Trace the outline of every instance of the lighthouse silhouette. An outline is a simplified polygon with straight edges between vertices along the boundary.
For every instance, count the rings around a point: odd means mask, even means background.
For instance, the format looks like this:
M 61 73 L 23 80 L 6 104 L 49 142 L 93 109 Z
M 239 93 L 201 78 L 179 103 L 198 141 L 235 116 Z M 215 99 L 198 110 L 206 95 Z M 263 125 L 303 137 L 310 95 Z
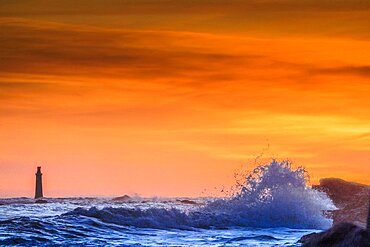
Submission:
M 37 168 L 36 179 L 35 197 L 35 199 L 40 198 L 44 197 L 43 196 L 42 183 L 42 179 L 41 166 L 38 166 Z

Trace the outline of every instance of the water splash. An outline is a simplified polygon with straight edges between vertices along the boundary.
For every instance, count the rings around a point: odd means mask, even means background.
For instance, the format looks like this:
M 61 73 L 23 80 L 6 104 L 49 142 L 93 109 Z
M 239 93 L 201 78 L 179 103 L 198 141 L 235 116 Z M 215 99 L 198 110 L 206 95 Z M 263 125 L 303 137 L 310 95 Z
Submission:
M 97 218 L 105 222 L 128 226 L 165 229 L 170 228 L 182 229 L 197 228 L 215 228 L 252 227 L 270 228 L 277 227 L 316 229 L 324 229 L 331 226 L 332 221 L 324 216 L 324 211 L 336 209 L 325 193 L 314 190 L 308 184 L 308 173 L 301 167 L 294 169 L 289 161 L 280 162 L 273 160 L 269 164 L 258 166 L 247 176 L 238 193 L 232 197 L 221 199 L 217 199 L 205 205 L 186 212 L 174 208 L 170 209 L 159 208 L 139 209 L 115 208 L 111 207 L 100 209 L 94 207 L 89 209 L 77 208 L 63 216 L 85 216 Z
M 304 168 L 300 167 L 293 169 L 290 161 L 279 162 L 274 159 L 270 164 L 258 166 L 246 178 L 245 182 L 240 190 L 234 197 L 230 198 L 217 200 L 207 205 L 203 210 L 213 212 L 217 214 L 232 216 L 229 225 L 263 227 L 313 228 L 320 229 L 331 227 L 332 221 L 324 216 L 324 211 L 336 209 L 332 202 L 325 193 L 317 191 L 308 186 L 308 174 Z

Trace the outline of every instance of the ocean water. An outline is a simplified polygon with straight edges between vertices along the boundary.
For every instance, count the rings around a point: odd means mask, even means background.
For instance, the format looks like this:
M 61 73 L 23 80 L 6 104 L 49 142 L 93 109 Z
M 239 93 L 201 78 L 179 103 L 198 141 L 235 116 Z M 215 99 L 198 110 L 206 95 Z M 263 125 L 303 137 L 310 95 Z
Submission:
M 33 199 L 27 198 L 0 199 L 0 245 L 39 246 L 300 246 L 297 242 L 301 236 L 331 227 L 332 221 L 325 216 L 326 211 L 336 209 L 325 193 L 314 190 L 307 185 L 307 173 L 301 168 L 293 169 L 289 162 L 273 161 L 269 164 L 259 166 L 247 176 L 234 195 L 222 198 L 134 198 L 119 200 L 111 198 L 46 198 L 47 204 L 36 204 Z

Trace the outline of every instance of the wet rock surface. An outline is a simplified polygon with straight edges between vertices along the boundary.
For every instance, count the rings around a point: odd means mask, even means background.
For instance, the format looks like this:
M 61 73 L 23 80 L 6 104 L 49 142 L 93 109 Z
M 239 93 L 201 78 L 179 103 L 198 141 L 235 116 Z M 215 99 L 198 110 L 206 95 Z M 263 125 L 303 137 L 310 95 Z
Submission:
M 366 247 L 370 246 L 370 239 L 369 232 L 365 229 L 355 225 L 351 223 L 339 223 L 328 230 L 320 233 L 314 233 L 306 235 L 301 238 L 299 242 L 301 242 L 303 247 Z
M 320 184 L 312 187 L 319 190 L 326 192 L 335 205 L 339 209 L 328 213 L 330 213 L 333 220 L 333 226 L 342 222 L 349 222 L 365 228 L 367 223 L 367 219 L 369 206 L 369 198 L 370 186 L 346 181 L 341 179 L 333 178 L 326 178 L 320 180 Z

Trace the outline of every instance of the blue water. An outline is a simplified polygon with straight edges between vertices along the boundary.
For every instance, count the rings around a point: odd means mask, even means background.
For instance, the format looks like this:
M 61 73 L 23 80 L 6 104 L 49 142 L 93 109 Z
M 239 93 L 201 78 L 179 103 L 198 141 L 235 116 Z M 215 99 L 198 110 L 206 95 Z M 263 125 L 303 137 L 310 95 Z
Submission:
M 0 199 L 0 245 L 39 246 L 200 246 L 300 246 L 297 242 L 301 236 L 331 227 L 332 220 L 325 218 L 324 211 L 334 209 L 334 205 L 324 193 L 314 190 L 307 185 L 307 177 L 305 172 L 302 168 L 292 169 L 290 163 L 273 161 L 269 164 L 258 167 L 246 177 L 245 181 L 234 195 L 226 198 L 194 198 L 190 199 L 178 198 L 134 198 L 118 201 L 111 198 L 46 198 L 47 204 L 36 204 L 33 199 L 24 198 Z
M 311 229 L 291 229 L 283 227 L 271 228 L 259 228 L 236 226 L 222 226 L 221 222 L 215 225 L 195 225 L 189 226 L 190 222 L 184 223 L 178 213 L 199 209 L 203 205 L 194 205 L 178 202 L 176 198 L 159 200 L 147 199 L 134 202 L 113 202 L 109 199 L 97 198 L 71 198 L 69 199 L 46 199 L 50 202 L 46 204 L 34 204 L 32 199 L 4 199 L 0 201 L 5 205 L 0 206 L 0 245 L 41 246 L 57 245 L 66 246 L 77 246 L 81 245 L 88 246 L 295 246 L 298 239 L 303 235 L 315 231 Z M 207 199 L 192 199 L 203 204 Z M 130 220 L 124 222 L 120 213 Z M 174 221 L 178 222 L 178 226 L 174 225 Z

